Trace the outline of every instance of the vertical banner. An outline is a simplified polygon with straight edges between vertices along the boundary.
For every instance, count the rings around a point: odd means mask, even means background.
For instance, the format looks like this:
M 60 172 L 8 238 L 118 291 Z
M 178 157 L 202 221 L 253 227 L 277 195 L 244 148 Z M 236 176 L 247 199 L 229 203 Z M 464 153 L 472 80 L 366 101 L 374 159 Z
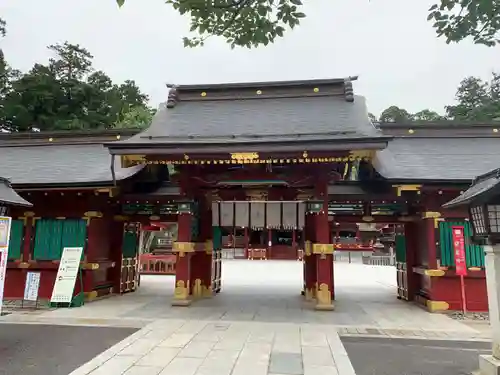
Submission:
M 452 226 L 452 235 L 454 251 L 456 274 L 462 276 L 467 276 L 467 269 L 465 251 L 465 245 L 464 226 Z
M 3 299 L 5 283 L 7 266 L 8 256 L 8 250 L 10 237 L 11 221 L 11 217 L 0 217 L 0 315 L 1 317 L 3 303 Z
M 465 282 L 464 278 L 467 274 L 467 268 L 465 250 L 465 245 L 464 226 L 452 226 L 452 234 L 454 253 L 456 274 L 460 276 L 461 289 L 462 305 L 464 315 L 467 311 L 466 300 L 465 286 Z
M 65 247 L 62 254 L 50 302 L 53 303 L 70 303 L 72 302 L 76 279 L 78 274 L 81 259 L 83 251 L 83 247 Z

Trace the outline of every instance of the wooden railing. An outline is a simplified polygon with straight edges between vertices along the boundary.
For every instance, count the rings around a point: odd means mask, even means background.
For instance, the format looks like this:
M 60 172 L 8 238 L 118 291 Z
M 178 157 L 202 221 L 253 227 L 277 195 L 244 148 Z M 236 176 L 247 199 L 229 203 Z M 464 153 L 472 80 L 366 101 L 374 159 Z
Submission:
M 171 275 L 175 275 L 176 254 L 147 254 L 142 254 L 140 257 L 140 274 Z
M 267 249 L 265 248 L 252 248 L 248 249 L 248 259 L 253 260 L 266 260 L 267 258 Z
M 363 264 L 369 265 L 382 266 L 394 266 L 395 264 L 395 258 L 389 255 L 383 255 L 381 256 L 362 256 Z

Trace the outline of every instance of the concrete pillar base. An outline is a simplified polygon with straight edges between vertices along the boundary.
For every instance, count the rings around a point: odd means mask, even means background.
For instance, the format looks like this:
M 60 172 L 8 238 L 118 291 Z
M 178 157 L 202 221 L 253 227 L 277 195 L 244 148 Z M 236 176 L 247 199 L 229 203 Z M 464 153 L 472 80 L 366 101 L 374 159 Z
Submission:
M 477 375 L 500 375 L 500 360 L 496 358 L 491 355 L 480 355 L 479 358 L 479 371 Z

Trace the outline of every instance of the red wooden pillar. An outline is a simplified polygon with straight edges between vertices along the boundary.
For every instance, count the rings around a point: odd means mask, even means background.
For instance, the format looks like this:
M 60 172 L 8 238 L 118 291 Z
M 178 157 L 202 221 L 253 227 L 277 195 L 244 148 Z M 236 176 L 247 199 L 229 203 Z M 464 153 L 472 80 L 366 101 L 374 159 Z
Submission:
M 249 251 L 249 228 L 245 227 L 244 230 L 244 235 L 245 253 L 245 259 L 248 259 Z
M 304 292 L 305 299 L 309 301 L 315 298 L 316 287 L 317 271 L 317 266 L 315 256 L 312 251 L 312 244 L 315 240 L 314 229 L 315 222 L 314 220 L 314 216 L 310 214 L 306 214 L 305 218 L 304 237 L 304 258 L 303 262 L 304 272 Z
M 84 214 L 83 219 L 87 221 L 87 238 L 86 245 L 84 249 L 84 261 L 86 268 L 83 272 L 83 291 L 90 300 L 96 296 L 97 296 L 97 292 L 93 293 L 94 285 L 94 276 L 93 272 L 94 267 L 98 267 L 98 263 L 93 262 L 102 257 L 99 253 L 102 249 L 106 249 L 109 244 L 103 243 L 103 240 L 108 240 L 102 235 L 107 227 L 103 230 L 102 226 L 106 226 L 109 217 L 103 217 L 102 213 L 98 211 L 89 211 Z
M 420 224 L 424 227 L 425 235 L 425 248 L 427 249 L 427 253 L 424 258 L 427 262 L 428 269 L 433 269 L 433 270 L 438 268 L 437 257 L 436 234 L 436 230 L 437 218 L 441 215 L 436 212 L 425 212 L 423 216 L 423 222 Z
M 30 211 L 24 212 L 24 216 L 21 218 L 24 222 L 24 231 L 21 260 L 23 263 L 27 263 L 31 261 L 32 240 L 34 235 L 35 227 L 35 213 Z
M 418 222 L 410 222 L 406 223 L 405 222 L 404 231 L 406 242 L 406 257 L 407 277 L 407 281 L 408 301 L 413 300 L 416 294 L 417 290 L 417 280 L 415 272 L 414 274 L 413 268 L 416 264 L 416 257 L 418 249 Z
M 126 217 L 117 215 L 113 219 L 109 224 L 109 236 L 110 258 L 114 264 L 114 265 L 111 271 L 111 279 L 113 283 L 113 293 L 120 293 L 123 251 L 123 246 L 124 228 Z
M 192 214 L 187 212 L 182 212 L 178 214 L 178 233 L 177 240 L 174 244 L 174 249 L 177 253 L 176 260 L 176 280 L 174 293 L 174 297 L 172 303 L 173 306 L 189 306 L 191 303 L 191 262 L 193 255 L 194 245 L 191 241 L 191 232 Z
M 316 299 L 317 303 L 315 307 L 316 310 L 333 310 L 334 306 L 332 301 L 334 297 L 333 268 L 333 244 L 330 243 L 330 230 L 328 218 L 328 201 L 327 196 L 324 197 L 323 208 L 321 212 L 314 215 L 315 221 L 315 243 L 313 246 L 313 253 L 316 254 L 317 270 L 317 284 Z
M 192 255 L 191 264 L 191 270 L 190 281 L 192 288 L 192 294 L 194 298 L 210 297 L 213 295 L 212 290 L 212 259 L 213 255 L 212 222 L 212 214 L 211 209 L 205 201 L 200 207 L 200 221 L 199 225 L 200 231 L 198 242 L 197 251 Z
M 267 244 L 265 244 L 265 248 L 267 249 L 264 259 L 272 259 L 272 246 L 274 245 L 272 242 L 272 229 L 268 229 L 267 234 L 268 232 L 267 240 Z

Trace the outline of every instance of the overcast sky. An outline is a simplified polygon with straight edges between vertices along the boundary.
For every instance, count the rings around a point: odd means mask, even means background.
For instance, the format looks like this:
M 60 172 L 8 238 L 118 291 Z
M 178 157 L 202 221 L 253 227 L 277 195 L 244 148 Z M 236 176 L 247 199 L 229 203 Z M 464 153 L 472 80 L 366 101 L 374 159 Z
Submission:
M 397 105 L 414 112 L 426 108 L 443 112 L 443 106 L 452 102 L 456 88 L 462 78 L 472 75 L 488 78 L 493 70 L 500 69 L 500 49 L 475 46 L 468 41 L 457 45 L 447 45 L 436 37 L 430 23 L 426 21 L 428 7 L 433 0 L 305 0 L 307 17 L 300 26 L 274 45 L 257 49 L 231 49 L 223 41 L 213 38 L 204 48 L 184 49 L 181 37 L 188 34 L 188 20 L 178 14 L 161 0 L 126 0 L 125 8 L 119 9 L 114 0 L 0 0 L 0 16 L 8 22 L 8 37 L 0 41 L 9 62 L 18 69 L 27 70 L 36 62 L 46 62 L 49 56 L 46 46 L 58 42 L 78 43 L 87 48 L 95 57 L 94 64 L 96 69 L 105 70 L 115 82 L 133 78 L 151 98 L 151 104 L 155 106 L 167 98 L 166 82 L 178 84 L 344 77 L 348 75 L 360 75 L 354 91 L 367 97 L 369 110 L 377 114 L 390 105 Z

